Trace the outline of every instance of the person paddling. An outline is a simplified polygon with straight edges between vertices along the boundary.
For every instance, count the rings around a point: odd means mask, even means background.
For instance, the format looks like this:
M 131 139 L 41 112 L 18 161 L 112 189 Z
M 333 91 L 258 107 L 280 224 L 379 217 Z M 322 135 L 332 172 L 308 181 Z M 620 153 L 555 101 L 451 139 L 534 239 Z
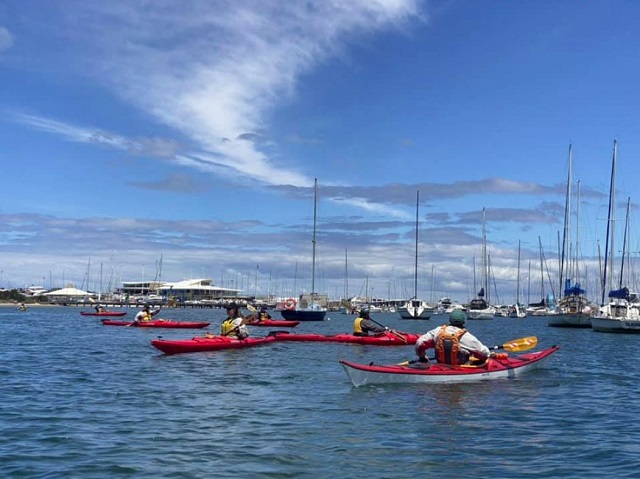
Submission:
M 472 356 L 482 360 L 491 357 L 504 358 L 507 353 L 491 353 L 490 349 L 464 328 L 466 316 L 463 311 L 456 309 L 449 316 L 449 325 L 443 325 L 436 328 L 419 337 L 415 346 L 416 353 L 420 362 L 429 362 L 425 352 L 431 348 L 435 349 L 437 362 L 455 365 L 467 364 Z
M 139 311 L 134 318 L 134 323 L 144 322 L 148 322 L 152 321 L 154 316 L 160 312 L 161 308 L 159 308 L 153 311 L 150 311 L 150 306 L 145 304 L 142 311 Z
M 263 305 L 260 309 L 259 313 L 257 314 L 255 318 L 258 322 L 260 321 L 272 319 L 271 315 L 268 312 L 267 307 Z
M 237 339 L 245 339 L 249 337 L 249 333 L 246 325 L 250 318 L 244 318 L 236 302 L 231 302 L 226 307 L 227 317 L 221 324 L 221 335 Z
M 383 334 L 387 331 L 389 331 L 389 329 L 380 325 L 371 319 L 370 314 L 369 308 L 363 307 L 360 312 L 358 317 L 354 320 L 353 329 L 353 336 L 368 336 L 370 332 L 374 335 L 378 335 Z

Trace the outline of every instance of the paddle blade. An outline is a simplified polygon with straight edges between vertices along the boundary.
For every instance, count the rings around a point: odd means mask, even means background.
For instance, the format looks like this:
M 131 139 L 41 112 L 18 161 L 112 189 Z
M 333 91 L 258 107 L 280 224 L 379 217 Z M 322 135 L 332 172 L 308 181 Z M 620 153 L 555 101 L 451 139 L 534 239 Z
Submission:
M 258 311 L 256 307 L 249 303 L 247 303 L 246 307 L 249 311 L 254 313 Z
M 511 352 L 517 352 L 526 351 L 536 347 L 539 339 L 535 336 L 531 336 L 529 337 L 519 338 L 511 341 L 499 347 Z
M 399 339 L 406 344 L 408 343 L 406 336 L 392 329 L 388 331 L 391 333 Z

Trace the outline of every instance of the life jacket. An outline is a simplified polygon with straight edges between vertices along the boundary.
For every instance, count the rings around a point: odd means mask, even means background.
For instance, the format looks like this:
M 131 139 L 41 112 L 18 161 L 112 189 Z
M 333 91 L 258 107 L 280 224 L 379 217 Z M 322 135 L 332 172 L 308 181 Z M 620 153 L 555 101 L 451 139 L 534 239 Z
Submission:
M 150 311 L 144 311 L 141 320 L 143 322 L 151 322 L 153 318 L 153 316 Z
M 234 321 L 239 318 L 226 318 L 221 324 L 221 335 L 233 338 L 242 339 L 246 339 L 249 335 L 244 326 L 235 326 Z
M 259 316 L 259 319 L 262 320 L 270 319 L 270 317 L 268 313 L 266 312 L 261 312 Z
M 442 324 L 435 347 L 436 358 L 439 363 L 444 363 L 454 365 L 458 365 L 466 363 L 469 359 L 469 353 L 460 347 L 460 339 L 467 331 L 464 329 L 459 329 L 455 332 L 452 333 L 448 331 L 447 326 Z
M 355 319 L 353 326 L 353 334 L 357 336 L 361 336 L 365 335 L 365 333 L 362 328 L 362 321 L 366 318 L 364 318 L 359 317 Z
M 221 335 L 224 336 L 232 336 L 237 331 L 236 327 L 234 323 L 235 318 L 226 318 L 221 324 Z

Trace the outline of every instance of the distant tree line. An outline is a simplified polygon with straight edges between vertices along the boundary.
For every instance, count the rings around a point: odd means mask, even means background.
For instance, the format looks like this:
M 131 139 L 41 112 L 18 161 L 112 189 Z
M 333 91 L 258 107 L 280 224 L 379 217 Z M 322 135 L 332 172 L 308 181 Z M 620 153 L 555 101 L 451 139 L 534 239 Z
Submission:
M 16 289 L 6 290 L 0 291 L 0 301 L 5 302 L 22 302 L 26 303 L 43 302 L 47 302 L 47 298 L 42 296 L 34 297 L 28 297 Z

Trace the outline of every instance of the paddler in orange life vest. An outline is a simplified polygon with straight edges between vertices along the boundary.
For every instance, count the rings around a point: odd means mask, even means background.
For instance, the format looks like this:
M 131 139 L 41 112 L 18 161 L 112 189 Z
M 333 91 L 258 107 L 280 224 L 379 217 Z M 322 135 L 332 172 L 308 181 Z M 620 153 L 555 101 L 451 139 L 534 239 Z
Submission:
M 249 335 L 247 327 L 245 325 L 249 319 L 244 317 L 240 311 L 238 306 L 235 302 L 231 302 L 226 307 L 227 317 L 221 324 L 221 335 L 237 339 L 246 339 Z
M 466 314 L 462 311 L 458 309 L 452 311 L 449 317 L 449 325 L 443 325 L 428 332 L 418 338 L 415 348 L 420 362 L 428 362 L 426 355 L 426 351 L 431 348 L 435 349 L 437 362 L 455 365 L 467 364 L 473 353 L 477 359 L 484 359 L 493 356 L 489 348 L 482 343 L 473 335 L 464 329 L 466 318 Z
M 370 315 L 369 308 L 363 307 L 360 312 L 358 317 L 355 320 L 353 326 L 353 336 L 369 336 L 369 333 L 373 333 L 373 335 L 379 335 L 388 331 L 388 329 L 375 323 L 375 322 L 371 320 Z

